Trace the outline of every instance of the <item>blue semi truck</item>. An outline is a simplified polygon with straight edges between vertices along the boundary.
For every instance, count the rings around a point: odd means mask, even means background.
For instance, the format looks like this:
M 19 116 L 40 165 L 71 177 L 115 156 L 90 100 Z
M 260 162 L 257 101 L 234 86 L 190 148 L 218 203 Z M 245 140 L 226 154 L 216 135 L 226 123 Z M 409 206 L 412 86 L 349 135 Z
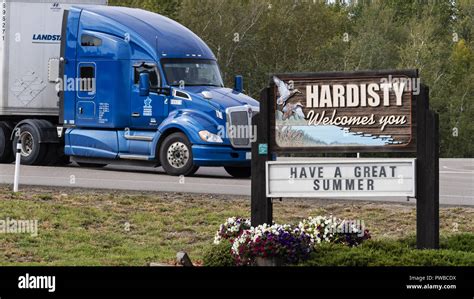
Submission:
M 36 47 L 41 46 L 58 49 L 57 58 L 49 58 L 47 66 L 26 78 L 19 85 L 34 91 L 23 98 L 11 92 L 8 83 L 3 90 L 4 99 L 0 111 L 0 162 L 9 163 L 13 161 L 13 149 L 20 138 L 22 146 L 22 164 L 35 165 L 49 165 L 73 161 L 82 166 L 100 167 L 110 164 L 122 164 L 162 166 L 169 175 L 193 175 L 200 166 L 223 166 L 233 177 L 250 177 L 250 149 L 253 136 L 251 122 L 252 118 L 259 110 L 258 102 L 242 93 L 242 78 L 236 75 L 234 89 L 225 88 L 215 56 L 206 44 L 190 30 L 174 21 L 161 15 L 138 9 L 100 5 L 85 5 L 63 8 L 62 31 L 51 34 L 33 33 L 31 44 Z M 54 85 L 54 100 L 48 93 Z M 8 38 L 3 48 L 8 48 L 8 40 L 13 40 L 13 36 Z M 49 77 L 41 81 L 41 72 Z

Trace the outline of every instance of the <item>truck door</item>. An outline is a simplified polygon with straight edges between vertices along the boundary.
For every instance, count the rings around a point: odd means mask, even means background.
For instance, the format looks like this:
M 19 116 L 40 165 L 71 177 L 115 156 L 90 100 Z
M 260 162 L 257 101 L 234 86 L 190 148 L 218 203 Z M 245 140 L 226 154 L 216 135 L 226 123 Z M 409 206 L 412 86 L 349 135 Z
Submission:
M 156 90 L 161 84 L 158 70 L 155 64 L 151 63 L 140 62 L 133 65 L 133 72 L 132 76 L 133 80 L 131 102 L 131 121 L 132 129 L 143 129 L 148 130 L 153 129 L 157 129 L 159 125 L 168 115 L 168 108 L 169 108 L 167 96 L 160 94 Z M 148 72 L 150 76 L 150 86 L 151 88 L 149 96 L 140 96 L 139 89 L 139 78 L 141 72 Z
M 96 94 L 96 64 L 92 62 L 80 62 L 78 65 L 78 73 L 77 75 L 79 79 L 79 89 L 77 92 L 77 96 L 78 98 L 76 106 L 76 117 L 78 121 L 76 124 L 80 124 L 83 122 L 91 121 L 91 122 L 95 121 L 96 106 L 95 102 Z

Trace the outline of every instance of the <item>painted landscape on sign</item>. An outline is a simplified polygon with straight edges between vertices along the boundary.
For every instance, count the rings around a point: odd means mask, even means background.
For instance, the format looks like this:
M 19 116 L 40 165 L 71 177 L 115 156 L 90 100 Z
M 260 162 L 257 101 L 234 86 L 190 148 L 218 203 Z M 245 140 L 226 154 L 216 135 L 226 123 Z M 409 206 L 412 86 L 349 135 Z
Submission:
M 362 146 L 382 146 L 396 143 L 391 136 L 374 136 L 370 134 L 356 133 L 351 132 L 347 128 L 343 128 L 335 126 L 297 126 L 279 125 L 276 130 L 277 142 L 279 146 L 286 147 L 298 145 L 301 146 Z

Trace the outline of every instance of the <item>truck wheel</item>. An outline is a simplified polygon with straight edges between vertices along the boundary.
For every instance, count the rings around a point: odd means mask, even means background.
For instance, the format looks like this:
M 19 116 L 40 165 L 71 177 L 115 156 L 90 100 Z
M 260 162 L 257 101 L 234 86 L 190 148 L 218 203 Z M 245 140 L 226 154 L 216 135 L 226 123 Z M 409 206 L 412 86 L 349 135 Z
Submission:
M 15 157 L 13 149 L 10 139 L 12 132 L 12 130 L 10 126 L 5 122 L 0 122 L 0 163 L 5 163 L 7 164 L 13 162 Z
M 167 174 L 175 176 L 179 176 L 181 175 L 188 176 L 192 175 L 197 171 L 199 167 L 193 164 L 192 146 L 187 137 L 182 133 L 177 132 L 170 135 L 165 139 L 161 145 L 160 150 L 160 155 L 159 155 L 162 166 Z
M 29 124 L 25 124 L 20 126 L 20 137 L 16 136 L 14 138 L 12 148 L 16 153 L 16 147 L 19 137 L 22 143 L 21 156 L 21 164 L 28 165 L 41 165 L 43 162 L 48 149 L 48 145 L 39 143 L 40 136 L 38 135 L 36 130 Z
M 251 175 L 251 168 L 249 167 L 231 167 L 227 166 L 229 167 L 224 167 L 227 172 L 227 173 L 236 178 L 249 178 Z

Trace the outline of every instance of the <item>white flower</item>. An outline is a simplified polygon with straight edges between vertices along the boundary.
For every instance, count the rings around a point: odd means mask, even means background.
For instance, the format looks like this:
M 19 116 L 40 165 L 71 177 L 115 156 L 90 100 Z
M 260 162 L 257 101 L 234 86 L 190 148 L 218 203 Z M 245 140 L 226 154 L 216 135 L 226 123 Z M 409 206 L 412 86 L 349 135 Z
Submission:
M 214 239 L 214 244 L 216 245 L 220 244 L 222 238 L 221 237 L 219 233 L 220 232 L 217 232 Z

